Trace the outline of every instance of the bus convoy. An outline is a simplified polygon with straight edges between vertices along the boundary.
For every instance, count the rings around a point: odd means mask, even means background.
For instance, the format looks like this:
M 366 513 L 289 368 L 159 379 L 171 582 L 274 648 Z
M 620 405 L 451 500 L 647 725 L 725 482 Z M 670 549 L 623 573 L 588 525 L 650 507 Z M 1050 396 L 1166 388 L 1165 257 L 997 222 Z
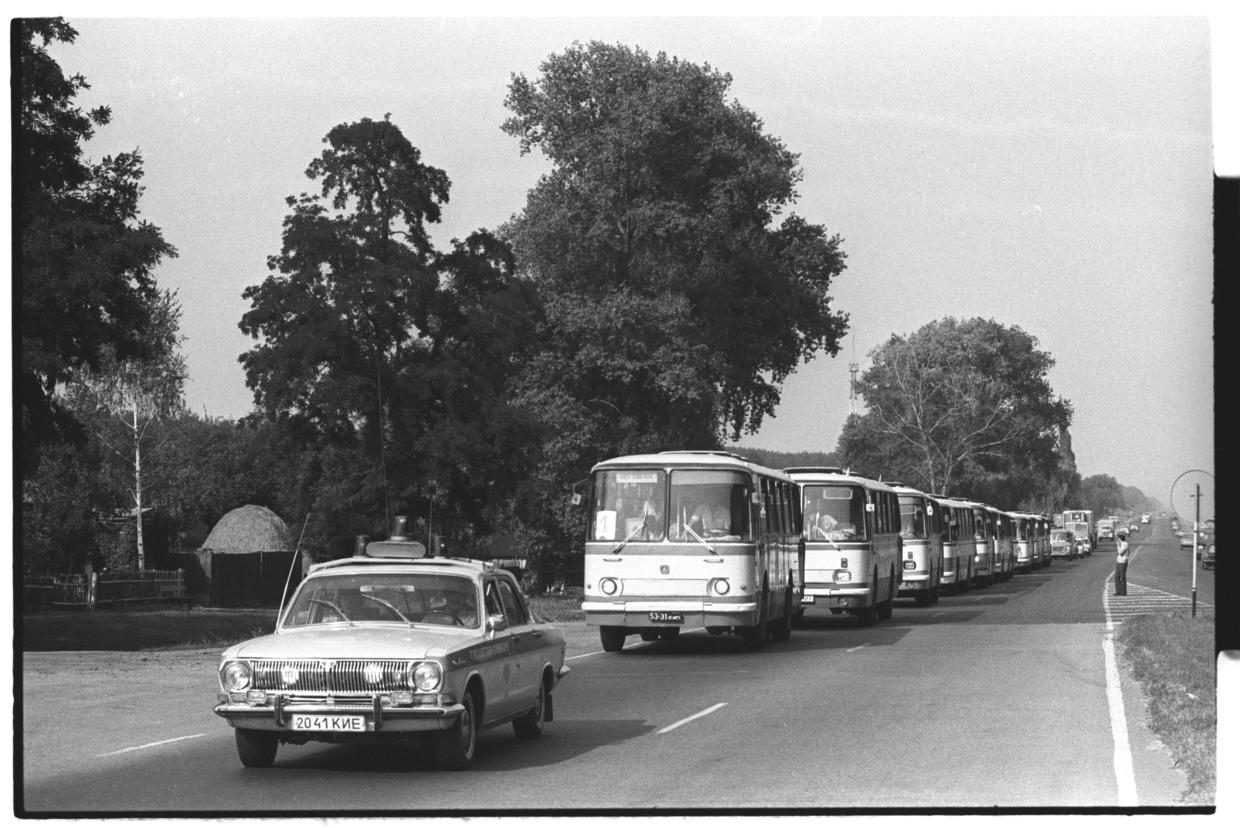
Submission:
M 587 624 L 597 626 L 604 651 L 619 652 L 632 634 L 646 641 L 671 641 L 685 628 L 704 628 L 712 635 L 732 634 L 756 649 L 769 640 L 785 641 L 810 605 L 854 617 L 864 626 L 891 617 L 896 597 L 912 597 L 920 607 L 935 603 L 942 595 L 983 587 L 1051 564 L 1053 532 L 1081 532 L 1088 550 L 1096 544 L 1091 512 L 1075 509 L 1056 516 L 1003 511 L 984 503 L 923 492 L 911 486 L 867 478 L 836 467 L 765 468 L 732 453 L 720 451 L 673 451 L 613 458 L 593 466 L 584 558 L 584 612 Z

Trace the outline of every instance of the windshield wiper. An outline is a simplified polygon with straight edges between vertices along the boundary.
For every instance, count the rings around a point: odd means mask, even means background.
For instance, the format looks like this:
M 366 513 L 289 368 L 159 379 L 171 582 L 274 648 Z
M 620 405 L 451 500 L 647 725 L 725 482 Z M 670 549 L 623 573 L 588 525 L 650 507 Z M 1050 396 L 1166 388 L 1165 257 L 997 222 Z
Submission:
M 647 521 L 647 516 L 643 516 L 642 521 L 634 530 L 615 547 L 611 550 L 611 554 L 614 554 L 620 551 L 625 546 L 640 532 L 645 529 Z
M 311 603 L 324 605 L 329 607 L 335 612 L 347 623 L 351 626 L 356 625 L 336 604 L 326 599 L 311 598 L 307 600 Z
M 688 523 L 682 524 L 682 528 L 695 539 L 700 543 L 705 546 L 712 555 L 717 555 L 716 551 L 713 546 L 693 530 Z
M 395 613 L 403 622 L 411 624 L 413 623 L 396 607 L 392 603 L 381 597 L 371 595 L 364 593 L 360 593 L 362 597 L 380 604 Z

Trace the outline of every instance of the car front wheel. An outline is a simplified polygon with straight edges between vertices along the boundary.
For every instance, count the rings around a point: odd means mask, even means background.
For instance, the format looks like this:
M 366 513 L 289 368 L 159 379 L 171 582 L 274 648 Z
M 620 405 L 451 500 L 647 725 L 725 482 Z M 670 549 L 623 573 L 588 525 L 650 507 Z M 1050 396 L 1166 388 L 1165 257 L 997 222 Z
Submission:
M 235 741 L 240 760 L 245 767 L 253 767 L 266 768 L 272 765 L 278 749 L 278 736 L 273 732 L 235 728 Z
M 439 734 L 436 747 L 436 754 L 439 766 L 444 770 L 459 771 L 468 769 L 474 757 L 477 737 L 476 706 L 473 692 L 467 692 L 462 700 L 463 709 L 456 721 L 449 729 Z

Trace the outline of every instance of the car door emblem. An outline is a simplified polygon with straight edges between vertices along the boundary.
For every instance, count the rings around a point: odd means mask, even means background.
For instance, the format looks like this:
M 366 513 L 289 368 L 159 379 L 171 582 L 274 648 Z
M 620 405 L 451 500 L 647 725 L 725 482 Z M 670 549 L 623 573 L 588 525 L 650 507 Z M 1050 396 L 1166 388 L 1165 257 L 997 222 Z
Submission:
M 670 572 L 670 567 L 665 564 L 660 566 L 660 574 L 664 575 L 668 575 Z

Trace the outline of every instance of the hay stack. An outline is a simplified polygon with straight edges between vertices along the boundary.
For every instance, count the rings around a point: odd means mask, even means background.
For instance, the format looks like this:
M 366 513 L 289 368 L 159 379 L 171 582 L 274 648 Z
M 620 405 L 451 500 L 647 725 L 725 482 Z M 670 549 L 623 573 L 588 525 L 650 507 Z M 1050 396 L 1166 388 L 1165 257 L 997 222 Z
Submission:
M 245 505 L 229 512 L 220 519 L 200 548 L 215 554 L 245 554 L 259 552 L 278 552 L 293 550 L 287 526 L 282 519 L 269 509 L 258 505 Z

